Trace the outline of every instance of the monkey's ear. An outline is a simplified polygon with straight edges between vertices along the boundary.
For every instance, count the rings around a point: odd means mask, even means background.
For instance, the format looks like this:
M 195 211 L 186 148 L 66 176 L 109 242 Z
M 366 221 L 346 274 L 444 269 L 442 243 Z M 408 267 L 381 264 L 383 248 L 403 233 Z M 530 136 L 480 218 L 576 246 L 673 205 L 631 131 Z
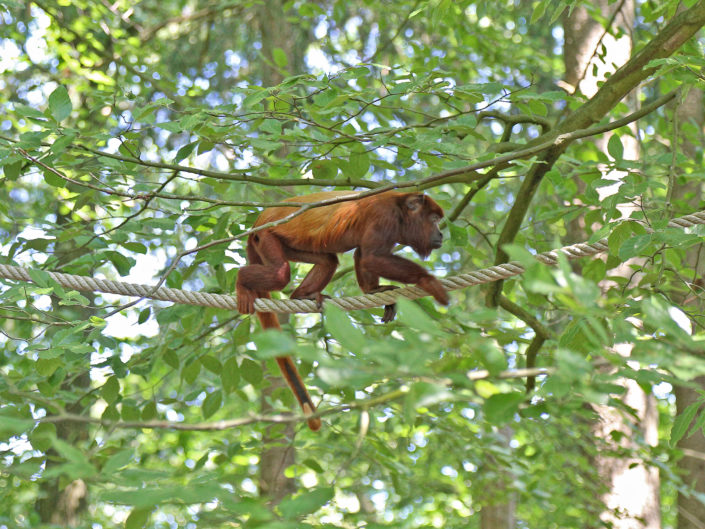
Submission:
M 418 210 L 423 207 L 424 201 L 424 195 L 416 194 L 412 194 L 414 195 L 409 195 L 406 199 L 406 206 L 410 212 L 414 212 Z

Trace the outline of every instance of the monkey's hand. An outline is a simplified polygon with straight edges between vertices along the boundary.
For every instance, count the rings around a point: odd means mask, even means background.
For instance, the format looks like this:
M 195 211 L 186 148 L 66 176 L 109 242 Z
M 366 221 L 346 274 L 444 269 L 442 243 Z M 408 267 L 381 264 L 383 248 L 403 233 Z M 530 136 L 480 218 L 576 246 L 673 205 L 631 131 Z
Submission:
M 242 314 L 251 314 L 255 313 L 254 303 L 258 296 L 256 292 L 249 289 L 241 287 L 237 289 L 237 307 L 238 311 Z
M 443 305 L 448 305 L 449 301 L 449 297 L 446 290 L 437 278 L 429 274 L 418 281 L 417 285 L 425 290 L 435 298 L 437 302 Z

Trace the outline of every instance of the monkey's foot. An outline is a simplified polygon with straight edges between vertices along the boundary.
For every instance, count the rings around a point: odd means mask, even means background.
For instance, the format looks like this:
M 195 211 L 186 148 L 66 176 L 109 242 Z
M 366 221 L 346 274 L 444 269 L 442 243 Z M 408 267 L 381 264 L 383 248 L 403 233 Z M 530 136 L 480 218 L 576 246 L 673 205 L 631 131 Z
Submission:
M 322 310 L 324 300 L 330 299 L 330 296 L 323 294 L 319 292 L 308 295 L 298 295 L 296 291 L 291 294 L 291 299 L 295 299 L 312 300 L 316 302 L 319 310 Z
M 396 304 L 384 305 L 384 312 L 382 318 L 382 323 L 388 323 L 394 320 L 396 316 Z M 384 285 L 376 288 L 366 293 L 373 294 L 386 291 L 394 290 L 400 287 L 392 285 Z

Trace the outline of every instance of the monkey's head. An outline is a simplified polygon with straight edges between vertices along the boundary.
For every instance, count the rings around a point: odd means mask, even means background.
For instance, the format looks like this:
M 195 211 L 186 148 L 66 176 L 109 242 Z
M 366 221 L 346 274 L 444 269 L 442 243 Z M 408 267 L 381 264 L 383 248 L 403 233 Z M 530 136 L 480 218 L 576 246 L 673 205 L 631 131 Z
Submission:
M 442 208 L 428 196 L 420 193 L 412 193 L 405 196 L 402 207 L 404 220 L 401 229 L 402 238 L 401 242 L 410 246 L 424 259 L 435 249 L 440 248 L 443 240 L 443 236 L 439 228 L 439 223 L 444 215 Z

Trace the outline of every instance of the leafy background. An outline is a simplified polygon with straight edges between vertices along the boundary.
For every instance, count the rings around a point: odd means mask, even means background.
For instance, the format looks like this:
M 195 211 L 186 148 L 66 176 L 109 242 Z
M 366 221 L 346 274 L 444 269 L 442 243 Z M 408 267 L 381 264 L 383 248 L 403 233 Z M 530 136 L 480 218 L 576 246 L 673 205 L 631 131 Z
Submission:
M 702 42 L 690 39 L 673 55 L 648 55 L 641 80 L 627 87 L 643 107 L 682 87 L 630 127 L 564 145 L 497 162 L 497 156 L 555 140 L 555 135 L 614 121 L 634 111 L 618 97 L 579 121 L 587 96 L 562 89 L 565 14 L 585 7 L 598 18 L 597 7 L 579 2 L 480 2 L 440 0 L 283 2 L 46 0 L 1 3 L 0 237 L 3 263 L 32 268 L 33 284 L 5 280 L 0 288 L 0 425 L 2 457 L 0 527 L 78 526 L 103 527 L 480 527 L 480 510 L 513 500 L 519 527 L 597 527 L 606 489 L 597 461 L 622 460 L 660 471 L 663 526 L 675 527 L 677 494 L 695 492 L 681 465 L 677 441 L 704 426 L 700 396 L 677 418 L 674 387 L 700 388 L 695 378 L 702 374 L 702 283 L 690 257 L 699 250 L 703 227 L 685 232 L 665 227 L 666 219 L 699 209 L 702 174 L 701 127 L 675 115 L 688 90 L 701 91 Z M 381 309 L 292 316 L 283 334 L 261 333 L 252 319 L 230 311 L 166 303 L 71 291 L 55 284 L 44 270 L 230 294 L 244 259 L 243 237 L 264 205 L 323 188 L 374 190 L 385 184 L 409 184 L 425 190 L 445 208 L 447 243 L 424 264 L 439 278 L 484 267 L 509 257 L 525 262 L 527 273 L 500 286 L 456 290 L 447 309 L 427 299 L 402 303 L 395 323 L 380 325 Z M 300 419 L 275 425 L 268 420 L 295 408 L 292 396 L 272 378 L 277 354 L 292 354 L 325 415 L 322 432 L 311 433 Z M 632 381 L 656 402 L 659 427 L 655 441 L 634 430 L 598 433 L 594 425 L 605 408 L 618 412 L 625 424 L 638 423 L 638 412 L 624 400 L 626 379 Z M 646 48 L 670 28 L 678 2 L 639 3 L 633 32 L 634 50 Z M 609 255 L 549 269 L 532 261 L 530 253 L 609 236 Z M 271 448 L 297 456 L 275 470 L 285 482 L 276 501 L 258 489 Z M 348 254 L 326 294 L 339 296 L 359 294 Z M 609 197 L 599 194 L 611 169 L 624 171 L 623 184 Z M 555 370 L 529 386 L 516 370 L 536 366 Z M 654 230 L 619 219 L 624 203 Z M 624 146 L 636 132 L 641 156 L 630 160 Z M 298 263 L 286 295 L 308 269 Z M 240 419 L 241 425 L 219 430 L 218 421 Z M 60 498 L 77 500 L 75 510 L 56 505 Z M 521 185 L 542 170 L 531 193 Z M 626 360 L 620 344 L 633 345 Z

